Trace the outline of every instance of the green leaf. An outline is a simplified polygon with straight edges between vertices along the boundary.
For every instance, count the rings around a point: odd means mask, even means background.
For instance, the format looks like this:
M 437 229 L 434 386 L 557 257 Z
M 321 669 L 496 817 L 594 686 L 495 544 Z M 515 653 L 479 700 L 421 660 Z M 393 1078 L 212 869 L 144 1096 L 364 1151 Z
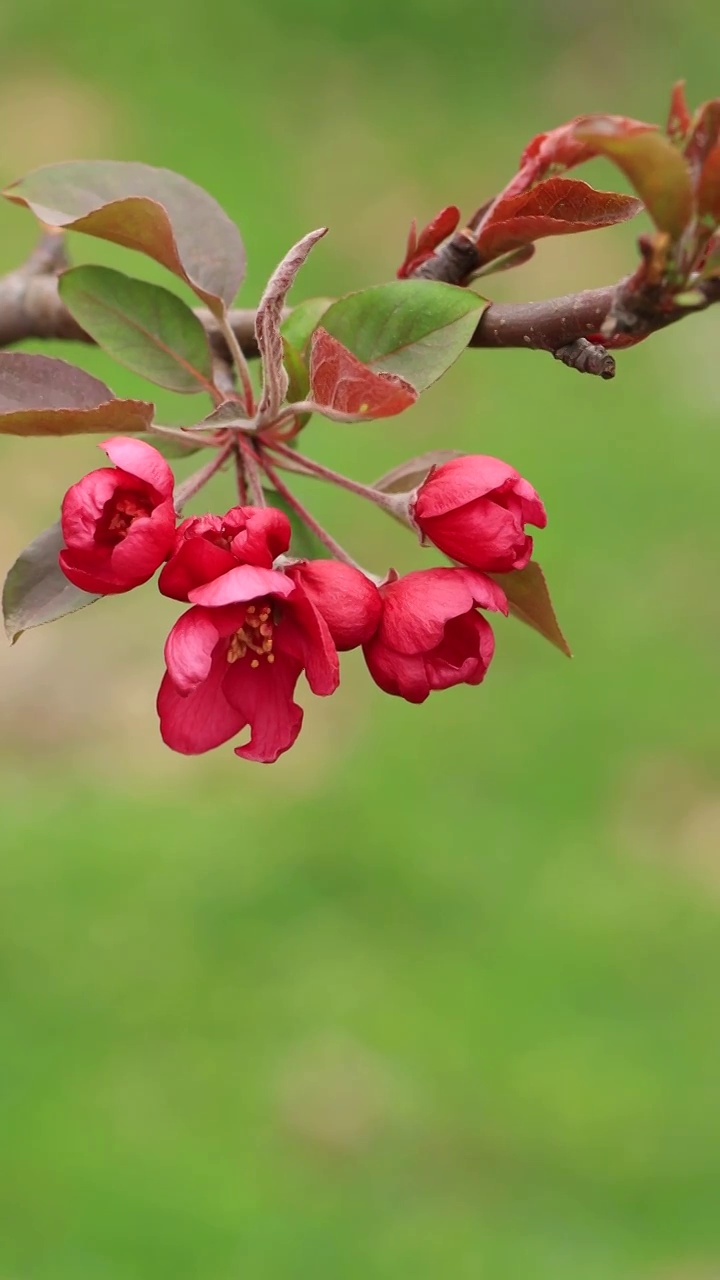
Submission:
M 24 436 L 63 436 L 73 434 L 137 434 L 147 430 L 152 422 L 154 405 L 148 402 L 115 399 L 107 386 L 98 379 L 60 359 L 20 352 L 1 352 L 0 357 L 0 434 L 14 434 Z
M 311 335 L 324 314 L 333 303 L 333 299 L 320 297 L 308 299 L 297 305 L 283 321 L 281 325 L 281 334 L 301 355 L 307 346 Z
M 420 392 L 437 380 L 455 361 L 466 347 L 488 302 L 471 292 L 446 284 L 421 279 L 397 281 L 368 288 L 340 299 L 325 312 L 322 326 L 344 345 L 364 364 L 377 371 L 399 375 Z
M 206 333 L 199 319 L 179 297 L 165 288 L 130 277 L 121 272 L 100 266 L 79 266 L 63 273 L 59 282 L 59 292 L 69 311 L 86 332 L 112 357 L 134 372 L 161 386 L 180 393 L 212 392 L 212 357 Z
M 299 402 L 308 398 L 310 384 L 309 371 L 302 354 L 287 338 L 283 335 L 283 358 L 288 377 L 288 387 L 287 398 L 289 402 Z M 304 427 L 313 415 L 309 413 L 296 415 L 296 421 L 300 427 Z
M 511 615 L 517 618 L 537 631 L 568 657 L 573 656 L 559 625 L 552 603 L 543 571 L 538 563 L 531 561 L 524 569 L 507 573 L 492 573 L 488 575 L 501 585 L 509 601 Z
M 311 529 L 305 524 L 286 498 L 273 488 L 267 487 L 264 491 L 267 498 L 268 504 L 284 512 L 290 521 L 291 529 L 291 541 L 288 554 L 299 559 L 329 559 L 329 551 Z
M 102 597 L 84 592 L 69 582 L 59 567 L 58 555 L 64 544 L 61 526 L 57 523 L 44 531 L 23 551 L 8 573 L 3 587 L 2 602 L 5 631 L 13 645 L 25 630 L 53 621 L 89 605 Z
M 245 251 L 237 228 L 213 198 L 199 186 L 172 171 L 134 162 L 110 161 L 82 161 L 44 166 L 7 188 L 3 194 L 11 201 L 28 207 L 45 225 L 79 231 L 145 253 L 185 281 L 219 318 L 233 300 L 243 280 L 246 266 Z
M 425 453 L 407 460 L 391 470 L 375 481 L 372 487 L 386 493 L 410 493 L 426 479 L 431 469 L 462 455 L 462 451 L 441 449 Z

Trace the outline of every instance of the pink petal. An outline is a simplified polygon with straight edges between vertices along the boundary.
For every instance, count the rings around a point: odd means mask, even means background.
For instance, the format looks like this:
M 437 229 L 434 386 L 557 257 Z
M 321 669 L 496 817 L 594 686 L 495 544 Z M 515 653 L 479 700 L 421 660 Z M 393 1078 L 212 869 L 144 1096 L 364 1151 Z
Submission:
M 269 569 L 248 565 L 242 565 L 230 570 L 214 581 L 189 591 L 189 599 L 195 603 L 210 607 L 250 601 L 257 598 L 271 595 L 282 597 L 290 596 L 295 589 L 293 582 L 282 573 Z
M 376 636 L 362 649 L 370 674 L 375 682 L 383 691 L 395 696 L 399 696 L 412 703 L 419 704 L 425 701 L 429 695 L 430 688 L 422 656 L 418 655 L 401 654 L 386 645 Z
M 182 614 L 173 627 L 166 640 L 164 654 L 169 677 L 180 694 L 186 695 L 208 678 L 213 658 L 213 652 L 221 637 L 212 612 L 195 606 Z M 244 611 L 241 611 L 239 627 L 244 619 Z
M 271 568 L 274 559 L 288 550 L 290 545 L 291 531 L 290 521 L 285 513 L 274 507 L 260 508 L 240 508 L 246 521 L 245 528 L 240 530 L 232 540 L 232 551 L 237 558 L 251 564 Z
M 351 566 L 333 560 L 313 560 L 294 565 L 288 571 L 289 576 L 301 585 L 303 591 L 323 617 L 327 624 L 335 646 L 341 651 L 349 650 L 366 642 L 373 635 L 379 624 L 382 611 L 382 601 L 377 587 L 366 575 Z
M 484 573 L 468 568 L 458 567 L 456 571 L 463 575 L 463 579 L 471 592 L 475 604 L 482 608 L 500 612 L 507 616 L 509 608 L 506 594 L 500 585 Z
M 443 514 L 496 490 L 507 488 L 520 478 L 518 472 L 508 464 L 492 456 L 480 455 L 466 455 L 444 463 L 434 470 L 418 490 L 414 510 L 416 517 L 421 520 Z
M 110 439 L 102 443 L 101 447 L 115 465 L 144 481 L 155 489 L 162 498 L 172 498 L 174 483 L 173 473 L 168 463 L 157 450 L 146 442 L 128 437 L 119 436 Z
M 526 536 L 519 519 L 503 506 L 489 498 L 480 498 L 463 507 L 447 511 L 444 515 L 423 520 L 423 532 L 436 547 L 450 557 L 482 571 L 502 572 L 517 567 L 516 560 L 526 551 Z
M 139 516 L 134 519 L 125 537 L 112 548 L 110 555 L 112 570 L 118 580 L 126 579 L 137 585 L 148 580 L 163 562 L 173 545 L 175 530 L 175 514 L 172 502 L 164 502 L 155 508 L 149 516 Z
M 293 658 L 300 661 L 305 670 L 307 681 L 312 691 L 319 696 L 327 696 L 333 693 L 339 684 L 339 658 L 328 627 L 321 615 L 300 588 L 285 608 L 281 623 L 276 632 L 279 647 L 281 652 L 290 654 Z
M 219 577 L 236 566 L 237 562 L 232 553 L 202 536 L 189 536 L 182 543 L 161 571 L 158 581 L 158 588 L 163 595 L 179 600 L 187 600 L 190 591 Z
M 96 524 L 106 504 L 120 486 L 118 472 L 111 468 L 102 468 L 88 474 L 70 488 L 64 496 L 61 512 L 61 524 L 65 543 L 70 549 L 85 550 L 95 545 Z
M 59 554 L 59 565 L 64 574 L 73 585 L 91 594 L 118 594 L 130 589 L 134 584 L 116 580 L 110 571 L 108 561 L 92 555 L 83 555 L 63 550 Z
M 237 755 L 246 759 L 271 764 L 295 742 L 302 724 L 303 711 L 293 700 L 294 689 L 300 673 L 300 664 L 294 659 L 278 653 L 274 665 L 261 661 L 257 668 L 242 660 L 230 666 L 224 681 L 225 695 L 230 703 L 251 727 L 251 738 L 247 744 L 234 750 Z
M 212 749 L 227 741 L 241 731 L 247 722 L 241 713 L 227 702 L 223 690 L 223 682 L 228 666 L 223 653 L 219 652 L 215 657 L 206 678 L 186 696 L 179 694 L 168 673 L 163 678 L 158 695 L 157 704 L 162 738 L 171 749 L 184 754 L 198 754 Z
M 514 490 L 521 500 L 522 504 L 522 520 L 539 528 L 545 528 L 547 524 L 547 514 L 543 503 L 536 491 L 526 480 L 520 477 L 514 486 Z
M 400 653 L 417 654 L 433 649 L 441 640 L 448 620 L 468 612 L 474 605 L 473 592 L 464 573 L 453 568 L 437 568 L 412 572 L 382 588 L 384 608 L 379 634 L 383 642 Z
M 440 690 L 464 683 L 475 685 L 480 683 L 484 677 L 494 652 L 494 637 L 491 626 L 481 615 L 473 611 L 448 623 L 443 639 L 437 647 L 425 657 L 425 669 L 431 689 Z

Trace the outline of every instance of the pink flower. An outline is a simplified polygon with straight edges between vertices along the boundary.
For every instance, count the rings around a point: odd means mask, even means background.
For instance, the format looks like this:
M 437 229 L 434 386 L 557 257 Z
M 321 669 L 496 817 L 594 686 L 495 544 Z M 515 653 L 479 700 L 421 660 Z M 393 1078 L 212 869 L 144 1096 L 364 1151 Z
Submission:
M 505 572 L 524 568 L 532 556 L 533 540 L 523 529 L 526 522 L 543 529 L 547 519 L 544 507 L 536 491 L 512 467 L 496 458 L 482 455 L 469 455 L 454 459 L 433 469 L 410 501 L 410 516 L 422 536 L 451 558 L 483 572 Z
M 172 629 L 165 646 L 166 673 L 161 684 L 157 702 L 163 740 L 173 749 L 184 754 L 202 753 L 222 744 L 250 726 L 250 741 L 234 750 L 242 758 L 272 763 L 293 744 L 300 730 L 304 714 L 293 698 L 297 678 L 304 669 L 311 691 L 322 696 L 332 694 L 339 682 L 338 656 L 327 624 L 299 585 L 282 572 L 252 565 L 240 565 L 189 593 L 194 606 L 183 614 Z
M 494 637 L 490 624 L 477 611 L 477 606 L 507 613 L 508 607 L 504 592 L 493 580 L 471 569 L 446 567 L 412 572 L 379 588 L 383 603 L 382 619 L 376 634 L 364 647 L 364 654 L 372 678 L 385 692 L 400 696 L 413 703 L 422 703 L 431 692 L 463 683 L 477 685 L 483 680 L 494 652 Z
M 160 453 L 147 443 L 131 438 L 117 437 L 107 441 L 101 446 L 116 465 L 91 472 L 68 490 L 62 503 L 61 524 L 66 547 L 59 554 L 60 567 L 67 578 L 80 589 L 95 594 L 109 594 L 127 591 L 147 581 L 165 559 L 173 544 L 176 520 L 173 504 L 174 477 L 171 469 Z
M 350 650 L 368 641 L 377 629 L 382 611 L 382 602 L 377 586 L 361 571 L 343 563 L 331 560 L 303 561 L 289 567 L 286 573 L 299 585 L 325 621 L 338 651 Z
M 291 536 L 291 527 L 287 515 L 276 508 L 234 507 L 223 516 L 207 515 L 187 518 L 178 526 L 172 555 L 159 576 L 158 587 L 163 594 L 178 600 L 187 601 L 192 590 L 215 579 L 243 562 L 270 569 L 275 558 L 288 550 Z

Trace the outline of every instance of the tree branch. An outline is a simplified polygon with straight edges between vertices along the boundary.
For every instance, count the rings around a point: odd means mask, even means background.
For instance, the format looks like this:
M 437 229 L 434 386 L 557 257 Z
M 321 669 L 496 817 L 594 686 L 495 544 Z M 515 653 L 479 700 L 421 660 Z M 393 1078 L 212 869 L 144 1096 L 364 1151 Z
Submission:
M 627 291 L 628 278 L 615 285 L 535 302 L 489 304 L 482 316 L 468 346 L 475 348 L 517 348 L 547 351 L 582 372 L 596 373 L 605 378 L 614 376 L 614 359 L 598 341 L 608 323 L 612 331 L 602 339 L 611 347 L 631 345 L 663 328 L 720 301 L 720 279 L 704 281 L 692 288 L 698 299 L 691 305 L 661 309 L 656 298 Z M 62 236 L 53 233 L 44 237 L 24 266 L 0 279 L 0 348 L 32 339 L 59 339 L 92 343 L 92 338 L 75 322 L 59 296 L 56 276 L 65 264 Z M 254 309 L 231 310 L 229 320 L 245 356 L 257 356 Z M 196 310 L 207 332 L 217 359 L 229 361 L 228 345 L 214 317 L 205 308 Z

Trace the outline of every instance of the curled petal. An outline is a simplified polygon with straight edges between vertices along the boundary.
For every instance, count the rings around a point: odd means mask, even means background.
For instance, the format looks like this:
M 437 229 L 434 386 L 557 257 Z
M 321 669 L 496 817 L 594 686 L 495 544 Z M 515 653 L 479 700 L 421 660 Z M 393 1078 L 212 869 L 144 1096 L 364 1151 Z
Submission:
M 270 569 L 276 557 L 284 553 L 289 549 L 291 537 L 291 526 L 287 514 L 272 506 L 264 508 L 239 508 L 234 510 L 242 513 L 244 525 L 233 538 L 231 543 L 232 551 L 236 558 L 245 562 Z M 230 526 L 230 516 L 236 512 L 229 512 L 225 518 L 226 525 Z
M 246 602 L 256 598 L 270 595 L 281 597 L 290 596 L 295 589 L 291 580 L 283 574 L 273 570 L 251 565 L 240 565 L 223 574 L 223 576 L 212 582 L 196 588 L 189 592 L 189 599 L 194 603 L 210 607 Z
M 180 694 L 185 696 L 208 678 L 212 666 L 213 652 L 219 641 L 220 636 L 211 611 L 196 607 L 182 614 L 171 630 L 166 641 L 164 653 L 169 678 Z
M 92 472 L 83 477 L 68 490 L 63 499 L 61 511 L 61 523 L 64 540 L 68 548 L 76 550 L 86 550 L 95 545 L 96 525 L 102 514 L 106 504 L 113 496 L 120 486 L 121 477 L 117 470 L 110 468 L 103 468 Z
M 300 589 L 296 591 L 285 613 L 282 624 L 283 639 L 282 644 L 283 650 L 293 655 L 305 669 L 306 678 L 312 691 L 319 696 L 327 696 L 333 693 L 339 684 L 339 659 L 329 628 L 320 613 Z
M 154 447 L 141 440 L 121 436 L 109 439 L 100 446 L 116 466 L 146 482 L 163 498 L 172 498 L 174 482 L 173 473 L 168 463 Z
M 494 457 L 482 455 L 464 455 L 448 461 L 432 471 L 418 491 L 414 509 L 418 518 L 422 519 L 443 514 L 491 492 L 501 492 L 514 486 L 521 478 L 516 470 L 508 464 Z
M 415 571 L 383 588 L 383 616 L 378 633 L 384 642 L 400 653 L 416 654 L 428 651 L 441 642 L 448 620 L 465 614 L 477 604 L 507 613 L 507 602 L 503 590 L 484 574 L 461 568 L 437 568 Z

